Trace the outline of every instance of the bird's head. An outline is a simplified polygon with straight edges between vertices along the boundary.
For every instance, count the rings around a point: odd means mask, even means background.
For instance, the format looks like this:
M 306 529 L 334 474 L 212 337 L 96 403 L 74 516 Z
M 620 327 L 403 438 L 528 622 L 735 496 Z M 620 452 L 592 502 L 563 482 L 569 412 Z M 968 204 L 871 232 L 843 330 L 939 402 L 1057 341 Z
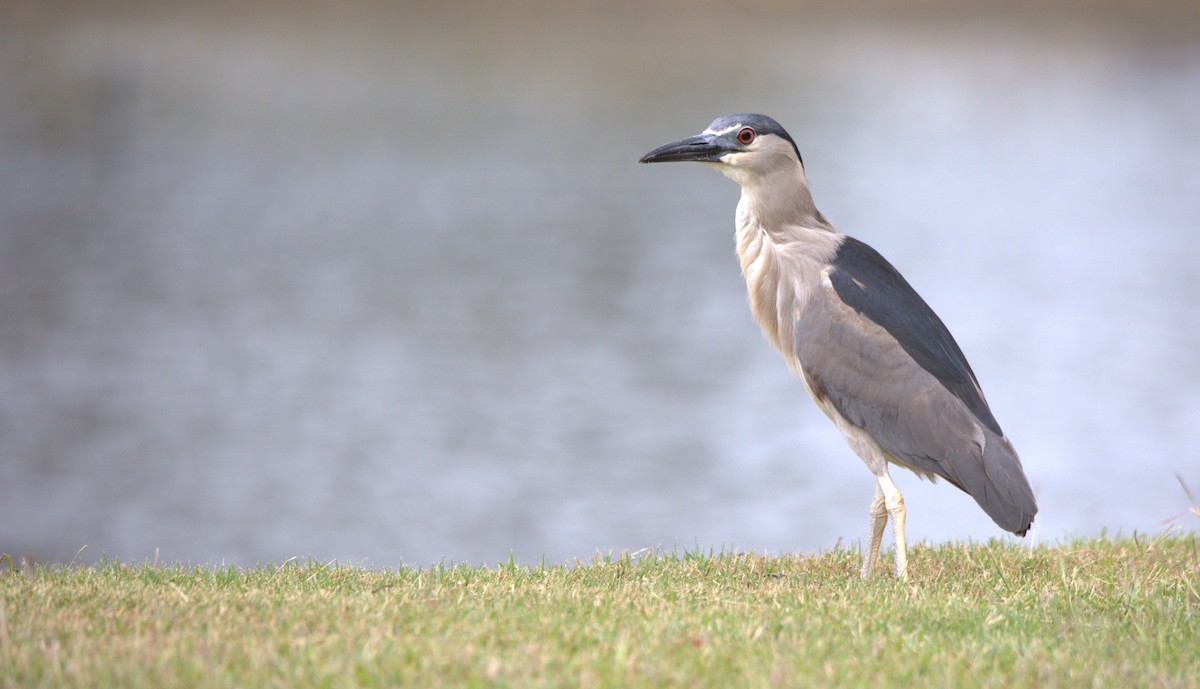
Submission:
M 792 137 L 772 118 L 758 114 L 739 114 L 721 117 L 713 121 L 704 132 L 656 148 L 639 159 L 640 163 L 694 161 L 712 164 L 743 186 L 759 181 L 777 172 L 792 172 L 804 166 L 799 151 Z

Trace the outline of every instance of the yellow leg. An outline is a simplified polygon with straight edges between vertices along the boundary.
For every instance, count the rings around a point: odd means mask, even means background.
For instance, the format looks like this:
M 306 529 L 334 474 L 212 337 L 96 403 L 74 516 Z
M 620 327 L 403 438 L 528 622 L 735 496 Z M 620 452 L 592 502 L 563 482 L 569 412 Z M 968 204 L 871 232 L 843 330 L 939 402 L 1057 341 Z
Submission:
M 869 531 L 869 545 L 864 557 L 861 573 L 862 578 L 868 578 L 877 560 L 882 538 L 888 515 L 882 490 L 877 481 L 876 490 L 869 511 L 870 522 Z
M 900 579 L 906 579 L 907 561 L 906 541 L 904 532 L 905 522 L 905 509 L 902 495 L 896 487 L 888 474 L 877 476 L 876 491 L 870 507 L 870 539 L 861 570 L 861 578 L 868 578 L 877 560 L 886 523 L 890 517 L 893 524 L 893 532 L 895 556 L 895 576 Z
M 905 508 L 903 498 L 888 474 L 877 477 L 878 487 L 882 490 L 886 511 L 893 523 L 893 530 L 895 557 L 895 576 L 899 579 L 906 579 L 907 561 L 906 543 L 904 531 L 905 523 Z

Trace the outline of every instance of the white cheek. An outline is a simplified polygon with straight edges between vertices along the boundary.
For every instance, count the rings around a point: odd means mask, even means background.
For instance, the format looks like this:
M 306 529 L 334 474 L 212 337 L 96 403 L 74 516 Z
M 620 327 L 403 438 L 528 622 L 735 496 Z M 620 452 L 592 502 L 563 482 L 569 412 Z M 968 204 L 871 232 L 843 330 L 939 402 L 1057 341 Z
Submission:
M 746 153 L 742 152 L 735 152 L 723 155 L 716 167 L 727 177 L 744 186 L 749 180 L 747 174 L 747 170 L 743 164 L 745 161 Z

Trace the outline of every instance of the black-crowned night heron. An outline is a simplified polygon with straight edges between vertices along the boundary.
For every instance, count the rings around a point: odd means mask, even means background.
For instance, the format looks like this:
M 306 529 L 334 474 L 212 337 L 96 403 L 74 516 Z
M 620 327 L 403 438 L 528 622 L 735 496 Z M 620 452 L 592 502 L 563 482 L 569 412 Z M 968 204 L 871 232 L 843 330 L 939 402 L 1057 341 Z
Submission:
M 905 504 L 888 471 L 891 462 L 932 480 L 940 476 L 969 494 L 1002 529 L 1024 536 L 1038 510 L 1018 456 L 998 424 L 965 357 L 942 321 L 889 262 L 865 243 L 839 233 L 814 206 L 799 150 L 790 135 L 773 119 L 756 113 L 719 117 L 704 132 L 651 150 L 639 162 L 697 161 L 713 165 L 742 187 L 735 220 L 737 249 L 754 318 L 823 411 L 832 420 L 877 479 L 870 511 L 870 539 L 860 573 L 868 577 L 876 560 L 888 516 L 893 522 L 896 577 L 906 577 Z

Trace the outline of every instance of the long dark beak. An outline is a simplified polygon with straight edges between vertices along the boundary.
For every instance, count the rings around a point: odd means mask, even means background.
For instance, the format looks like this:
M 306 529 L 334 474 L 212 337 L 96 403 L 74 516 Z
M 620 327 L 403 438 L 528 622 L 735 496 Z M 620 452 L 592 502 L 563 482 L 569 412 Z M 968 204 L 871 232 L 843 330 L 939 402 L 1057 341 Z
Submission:
M 732 151 L 722 140 L 712 134 L 699 134 L 655 148 L 640 158 L 639 163 L 673 162 L 684 161 L 719 162 L 722 156 Z

